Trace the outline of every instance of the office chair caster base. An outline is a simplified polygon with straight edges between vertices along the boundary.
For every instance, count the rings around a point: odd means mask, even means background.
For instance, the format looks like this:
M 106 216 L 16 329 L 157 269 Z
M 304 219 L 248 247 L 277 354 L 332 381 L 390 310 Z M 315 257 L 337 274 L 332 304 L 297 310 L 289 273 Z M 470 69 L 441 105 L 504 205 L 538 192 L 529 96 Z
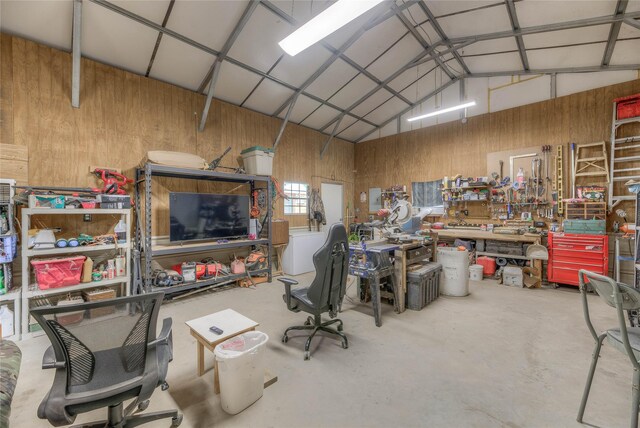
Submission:
M 180 414 L 176 417 L 172 418 L 171 428 L 176 428 L 180 426 L 183 420 L 183 416 L 184 415 Z
M 137 407 L 138 411 L 143 411 L 147 409 L 150 403 L 149 399 L 144 401 L 139 403 Z
M 308 351 L 307 350 L 304 354 L 304 359 L 305 361 L 310 360 L 310 352 Z

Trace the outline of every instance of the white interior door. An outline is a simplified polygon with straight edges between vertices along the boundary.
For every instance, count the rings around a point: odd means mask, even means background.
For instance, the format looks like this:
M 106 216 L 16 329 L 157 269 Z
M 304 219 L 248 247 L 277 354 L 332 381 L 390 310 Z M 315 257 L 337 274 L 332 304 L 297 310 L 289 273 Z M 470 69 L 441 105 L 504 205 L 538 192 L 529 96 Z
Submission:
M 323 230 L 327 230 L 330 225 L 334 223 L 343 221 L 343 185 L 330 183 L 321 183 L 321 197 L 323 202 L 326 218 L 326 226 L 323 226 Z

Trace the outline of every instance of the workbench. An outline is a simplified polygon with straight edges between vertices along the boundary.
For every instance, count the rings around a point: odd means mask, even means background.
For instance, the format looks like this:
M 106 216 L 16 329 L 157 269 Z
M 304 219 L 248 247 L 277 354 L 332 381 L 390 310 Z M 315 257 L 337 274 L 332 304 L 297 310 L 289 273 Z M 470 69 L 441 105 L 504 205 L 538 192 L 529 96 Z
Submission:
M 470 240 L 488 240 L 537 244 L 541 244 L 541 235 L 532 233 L 526 233 L 521 235 L 513 234 L 503 234 L 480 230 L 468 229 L 432 229 L 432 232 L 437 233 L 438 237 L 446 237 Z M 524 255 L 519 256 L 506 254 L 483 252 L 476 251 L 476 260 L 478 256 L 499 257 L 521 260 L 529 260 L 532 264 L 540 273 L 538 280 L 538 287 L 540 285 L 542 273 L 542 261 L 528 257 Z

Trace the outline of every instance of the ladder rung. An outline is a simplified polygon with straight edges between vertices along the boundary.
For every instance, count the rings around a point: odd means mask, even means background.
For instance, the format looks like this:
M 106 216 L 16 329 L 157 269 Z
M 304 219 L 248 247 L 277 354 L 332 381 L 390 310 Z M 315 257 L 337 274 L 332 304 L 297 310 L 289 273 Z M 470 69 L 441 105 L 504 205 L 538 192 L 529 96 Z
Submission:
M 617 172 L 625 172 L 640 171 L 640 167 L 631 167 L 633 168 L 615 169 L 613 171 L 614 175 Z
M 618 177 L 614 177 L 613 180 L 616 181 L 624 181 L 634 179 L 640 179 L 640 175 L 636 175 L 634 176 Z
M 584 158 L 576 159 L 576 162 L 587 162 L 599 161 L 603 161 L 607 160 L 603 157 L 592 157 L 590 158 Z
M 630 142 L 640 140 L 640 136 L 632 136 L 630 137 L 624 137 L 618 138 L 613 141 L 618 142 L 622 142 L 622 143 L 626 142 Z
M 575 173 L 574 175 L 575 177 L 586 176 L 608 176 L 608 174 L 604 171 L 600 172 L 589 172 Z
M 618 158 L 614 158 L 614 162 L 624 162 L 640 160 L 640 155 L 636 156 L 630 156 Z
M 615 194 L 612 198 L 612 200 L 616 201 L 617 200 L 635 200 L 636 198 L 636 196 L 629 195 L 629 196 L 626 195 L 622 196 L 615 196 Z
M 614 147 L 614 150 L 622 150 L 629 149 L 640 148 L 640 145 L 632 145 L 630 146 Z
M 576 146 L 576 149 L 580 148 L 591 147 L 600 146 L 604 146 L 605 144 L 605 142 L 601 141 L 602 142 L 597 142 L 584 144 L 580 144 Z

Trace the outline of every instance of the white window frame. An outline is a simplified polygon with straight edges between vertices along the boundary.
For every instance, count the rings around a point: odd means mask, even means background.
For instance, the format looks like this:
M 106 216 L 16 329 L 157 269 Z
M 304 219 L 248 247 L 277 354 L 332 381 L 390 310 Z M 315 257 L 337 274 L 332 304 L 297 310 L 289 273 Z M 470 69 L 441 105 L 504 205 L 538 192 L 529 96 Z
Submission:
M 284 215 L 308 215 L 308 204 L 310 189 L 308 184 L 299 182 L 294 182 L 284 181 L 284 192 L 288 197 L 288 199 L 284 199 Z

